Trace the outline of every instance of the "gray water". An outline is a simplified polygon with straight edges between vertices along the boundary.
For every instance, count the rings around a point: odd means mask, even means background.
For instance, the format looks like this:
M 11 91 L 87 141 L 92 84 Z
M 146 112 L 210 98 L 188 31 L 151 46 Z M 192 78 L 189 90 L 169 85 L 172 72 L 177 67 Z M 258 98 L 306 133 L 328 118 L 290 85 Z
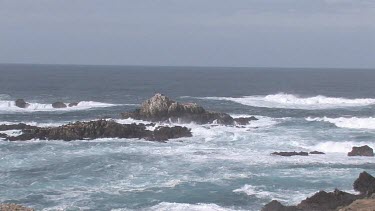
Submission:
M 274 198 L 286 204 L 294 204 L 317 191 L 337 188 L 352 192 L 352 183 L 361 171 L 365 170 L 375 175 L 375 158 L 347 157 L 346 153 L 354 146 L 367 144 L 375 148 L 375 82 L 375 70 L 329 69 L 228 68 L 104 66 L 32 65 L 0 65 L 0 123 L 25 123 L 42 126 L 60 125 L 72 121 L 110 117 L 121 123 L 138 122 L 133 120 L 120 120 L 119 113 L 135 109 L 141 102 L 159 92 L 165 94 L 178 101 L 198 103 L 210 110 L 226 112 L 236 116 L 256 115 L 260 120 L 243 128 L 207 125 L 202 126 L 191 124 L 185 126 L 192 128 L 193 137 L 172 140 L 167 143 L 157 143 L 130 139 L 105 139 L 65 142 L 60 141 L 0 142 L 0 202 L 19 203 L 41 210 L 257 210 Z M 327 154 L 288 158 L 271 156 L 271 151 L 321 150 Z M 73 102 L 82 102 L 77 108 L 57 110 L 50 107 L 54 101 Z M 13 100 L 23 98 L 33 105 L 25 110 L 14 107 Z M 7 131 L 14 134 L 19 131 Z

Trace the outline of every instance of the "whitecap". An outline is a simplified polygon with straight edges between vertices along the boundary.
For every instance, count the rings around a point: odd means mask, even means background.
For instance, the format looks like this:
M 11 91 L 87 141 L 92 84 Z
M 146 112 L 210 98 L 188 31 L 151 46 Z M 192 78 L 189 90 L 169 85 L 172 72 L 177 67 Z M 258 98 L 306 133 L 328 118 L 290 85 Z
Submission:
M 310 117 L 306 118 L 307 121 L 311 121 L 328 122 L 333 124 L 341 128 L 360 129 L 375 129 L 375 118 L 371 117 L 366 117 L 362 118 L 356 117 L 346 117 L 332 118 L 324 117 L 320 118 L 320 117 L 315 118 Z

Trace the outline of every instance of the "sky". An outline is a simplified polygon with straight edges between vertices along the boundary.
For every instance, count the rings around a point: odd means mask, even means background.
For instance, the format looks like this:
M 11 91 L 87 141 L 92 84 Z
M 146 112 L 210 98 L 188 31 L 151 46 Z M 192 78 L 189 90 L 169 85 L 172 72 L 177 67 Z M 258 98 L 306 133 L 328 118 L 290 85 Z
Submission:
M 375 0 L 0 0 L 0 63 L 78 64 L 184 66 L 229 66 L 252 67 L 333 67 L 356 68 L 375 68 Z

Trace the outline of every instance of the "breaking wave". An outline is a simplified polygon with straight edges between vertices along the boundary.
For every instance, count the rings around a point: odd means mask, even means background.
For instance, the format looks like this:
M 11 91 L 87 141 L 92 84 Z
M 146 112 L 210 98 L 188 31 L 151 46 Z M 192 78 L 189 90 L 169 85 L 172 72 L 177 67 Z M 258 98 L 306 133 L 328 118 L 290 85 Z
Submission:
M 29 112 L 50 111 L 66 111 L 85 110 L 95 108 L 111 107 L 116 106 L 118 105 L 116 104 L 112 104 L 99 102 L 91 101 L 83 101 L 79 102 L 77 106 L 57 109 L 52 107 L 52 104 L 31 103 L 29 104 L 31 105 L 26 108 L 20 108 L 16 106 L 14 101 L 6 101 L 0 100 L 0 112 Z
M 337 118 L 319 117 L 315 118 L 309 117 L 305 119 L 308 121 L 328 122 L 333 124 L 338 127 L 342 128 L 357 129 L 375 129 L 375 118 L 371 117 L 364 118 L 352 117 L 341 117 Z
M 230 101 L 238 103 L 245 105 L 256 107 L 277 108 L 303 109 L 326 109 L 347 107 L 351 107 L 366 106 L 375 104 L 375 99 L 369 98 L 362 98 L 352 99 L 344 98 L 328 97 L 321 95 L 316 96 L 312 97 L 301 97 L 297 95 L 288 94 L 284 93 L 275 94 L 263 96 L 246 96 L 237 98 L 233 97 L 204 97 L 198 99 L 221 100 Z

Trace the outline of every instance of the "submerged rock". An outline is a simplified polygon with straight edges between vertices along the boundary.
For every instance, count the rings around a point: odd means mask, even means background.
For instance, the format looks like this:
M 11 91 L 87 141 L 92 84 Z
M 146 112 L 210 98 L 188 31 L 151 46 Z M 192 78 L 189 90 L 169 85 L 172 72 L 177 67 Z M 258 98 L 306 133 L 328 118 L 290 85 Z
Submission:
M 69 107 L 73 107 L 78 106 L 79 102 L 71 102 L 73 103 L 69 103 L 68 106 Z
M 25 99 L 18 99 L 15 101 L 15 105 L 20 108 L 26 108 L 30 106 L 31 105 L 23 100 Z
M 375 193 L 375 178 L 371 175 L 365 171 L 361 173 L 360 172 L 359 178 L 356 180 L 355 181 L 353 185 L 354 190 L 358 191 L 359 192 L 363 195 L 369 196 Z
M 309 154 L 309 153 L 301 151 L 302 152 L 297 152 L 293 151 L 295 152 L 275 152 L 271 153 L 272 155 L 285 156 L 308 156 Z
M 367 145 L 363 145 L 365 146 L 355 147 L 353 147 L 351 152 L 348 153 L 348 156 L 369 156 L 373 157 L 374 155 L 373 149 Z
M 132 118 L 138 120 L 153 121 L 162 122 L 166 121 L 187 123 L 194 122 L 198 124 L 204 124 L 216 122 L 217 124 L 232 125 L 234 124 L 234 119 L 229 115 L 225 113 L 213 112 L 207 111 L 202 107 L 194 103 L 182 103 L 176 102 L 161 94 L 156 94 L 156 95 L 144 102 L 142 104 L 140 108 L 135 110 L 132 112 L 122 113 L 122 118 Z
M 0 204 L 0 211 L 34 211 L 34 209 L 25 207 L 20 205 L 14 204 Z
M 52 104 L 52 107 L 55 108 L 66 108 L 67 106 L 65 103 L 61 102 L 56 102 Z
M 173 138 L 188 137 L 192 136 L 190 129 L 178 126 L 174 127 L 160 127 L 153 131 L 147 130 L 145 125 L 141 124 L 120 124 L 114 121 L 101 120 L 85 122 L 77 122 L 57 127 L 49 127 L 45 128 L 39 127 L 28 129 L 24 129 L 22 135 L 6 138 L 10 141 L 24 141 L 33 139 L 48 140 L 62 140 L 66 141 L 79 140 L 88 140 L 100 138 L 142 138 L 154 141 L 165 141 Z
M 250 117 L 246 117 L 234 118 L 235 123 L 239 125 L 245 125 L 249 124 L 250 121 L 254 121 L 258 120 L 256 117 L 252 116 Z
M 311 151 L 313 152 L 309 152 L 309 154 L 319 154 L 317 155 L 326 154 L 324 152 L 316 151 Z

